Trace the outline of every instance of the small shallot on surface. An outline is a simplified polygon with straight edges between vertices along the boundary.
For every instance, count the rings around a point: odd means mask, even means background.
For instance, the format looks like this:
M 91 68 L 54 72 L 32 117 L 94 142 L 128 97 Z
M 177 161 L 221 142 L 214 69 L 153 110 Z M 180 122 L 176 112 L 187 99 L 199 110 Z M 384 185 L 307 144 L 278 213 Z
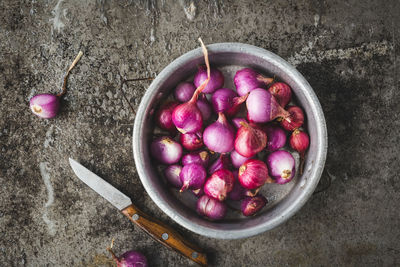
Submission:
M 66 75 L 64 76 L 64 80 L 62 90 L 59 94 L 55 95 L 46 93 L 44 94 L 39 94 L 31 98 L 29 102 L 30 108 L 33 113 L 37 116 L 41 118 L 47 119 L 54 118 L 58 113 L 60 106 L 60 99 L 64 96 L 67 91 L 67 82 L 70 72 L 75 66 L 83 55 L 83 51 L 80 51 L 72 63 L 67 71 Z

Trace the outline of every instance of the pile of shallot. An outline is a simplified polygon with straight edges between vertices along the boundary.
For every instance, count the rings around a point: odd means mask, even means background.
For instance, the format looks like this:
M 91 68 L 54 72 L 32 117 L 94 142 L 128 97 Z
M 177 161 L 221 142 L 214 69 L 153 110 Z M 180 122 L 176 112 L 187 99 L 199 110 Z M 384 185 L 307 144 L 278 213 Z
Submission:
M 209 65 L 207 50 L 200 38 L 205 60 L 205 66 L 200 66 L 192 82 L 185 81 L 178 84 L 173 93 L 174 99 L 161 104 L 155 116 L 156 126 L 168 133 L 162 136 L 155 136 L 150 146 L 151 155 L 161 164 L 166 166 L 162 172 L 170 185 L 182 191 L 191 190 L 197 198 L 197 213 L 211 220 L 219 220 L 225 217 L 228 207 L 225 200 L 240 201 L 240 208 L 243 216 L 252 216 L 261 210 L 268 202 L 267 198 L 260 194 L 260 188 L 267 183 L 286 184 L 294 178 L 296 173 L 296 164 L 291 152 L 284 149 L 289 134 L 289 147 L 300 154 L 300 174 L 301 174 L 306 150 L 309 146 L 309 136 L 302 128 L 304 121 L 304 113 L 301 107 L 289 104 L 292 99 L 292 90 L 287 84 L 264 76 L 250 68 L 244 68 L 236 72 L 234 78 L 235 90 L 224 88 L 225 78 L 221 71 Z

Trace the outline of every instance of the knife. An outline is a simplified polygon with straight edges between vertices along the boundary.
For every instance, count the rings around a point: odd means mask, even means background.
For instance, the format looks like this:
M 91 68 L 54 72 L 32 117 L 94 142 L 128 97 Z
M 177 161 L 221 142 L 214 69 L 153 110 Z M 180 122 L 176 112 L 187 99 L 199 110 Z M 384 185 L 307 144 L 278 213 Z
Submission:
M 202 266 L 207 266 L 207 261 L 206 254 L 203 253 L 201 249 L 184 239 L 181 235 L 171 228 L 163 223 L 151 217 L 140 210 L 134 205 L 132 204 L 131 199 L 104 180 L 89 170 L 73 159 L 69 158 L 70 164 L 74 172 L 78 177 L 81 180 L 100 195 L 107 200 L 125 215 L 129 218 L 129 220 L 141 228 L 152 237 L 164 245 L 174 250 Z

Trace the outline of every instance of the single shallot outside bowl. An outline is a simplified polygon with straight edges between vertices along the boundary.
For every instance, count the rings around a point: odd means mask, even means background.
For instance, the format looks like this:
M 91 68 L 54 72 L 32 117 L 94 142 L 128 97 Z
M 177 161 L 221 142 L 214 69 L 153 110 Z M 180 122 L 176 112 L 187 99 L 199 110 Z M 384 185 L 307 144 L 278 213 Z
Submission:
M 147 192 L 160 209 L 182 226 L 198 234 L 219 239 L 235 239 L 253 236 L 271 229 L 283 223 L 298 211 L 312 195 L 318 183 L 324 167 L 327 151 L 327 131 L 324 115 L 317 97 L 309 84 L 301 74 L 291 65 L 280 57 L 264 49 L 250 45 L 238 43 L 218 43 L 207 46 L 211 66 L 219 68 L 225 74 L 225 83 L 224 87 L 234 89 L 233 78 L 235 72 L 241 68 L 248 67 L 252 68 L 263 74 L 274 76 L 279 80 L 285 82 L 292 88 L 295 100 L 304 109 L 307 123 L 305 127 L 310 136 L 310 146 L 307 152 L 303 175 L 297 175 L 293 181 L 284 185 L 270 184 L 263 185 L 263 194 L 270 202 L 254 217 L 243 217 L 234 212 L 223 220 L 214 222 L 199 216 L 196 212 L 196 199 L 193 194 L 183 192 L 180 196 L 167 186 L 160 170 L 155 160 L 151 158 L 149 148 L 155 129 L 154 114 L 158 106 L 173 94 L 173 90 L 180 82 L 192 79 L 197 70 L 198 65 L 204 65 L 204 58 L 201 48 L 193 50 L 179 57 L 162 70 L 150 85 L 142 99 L 136 115 L 133 133 L 133 150 L 136 166 L 141 180 Z

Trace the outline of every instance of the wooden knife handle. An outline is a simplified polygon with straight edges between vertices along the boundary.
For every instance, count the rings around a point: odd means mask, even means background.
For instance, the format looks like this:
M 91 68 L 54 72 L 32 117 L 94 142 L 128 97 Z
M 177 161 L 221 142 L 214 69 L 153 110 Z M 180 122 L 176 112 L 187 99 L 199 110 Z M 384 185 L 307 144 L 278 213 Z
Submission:
M 186 240 L 178 233 L 174 230 L 163 223 L 149 216 L 140 210 L 133 204 L 122 210 L 122 213 L 127 216 L 130 220 L 145 231 L 156 240 L 168 247 L 173 249 L 188 258 L 202 266 L 207 266 L 207 261 L 206 254 L 203 253 L 201 249 Z

